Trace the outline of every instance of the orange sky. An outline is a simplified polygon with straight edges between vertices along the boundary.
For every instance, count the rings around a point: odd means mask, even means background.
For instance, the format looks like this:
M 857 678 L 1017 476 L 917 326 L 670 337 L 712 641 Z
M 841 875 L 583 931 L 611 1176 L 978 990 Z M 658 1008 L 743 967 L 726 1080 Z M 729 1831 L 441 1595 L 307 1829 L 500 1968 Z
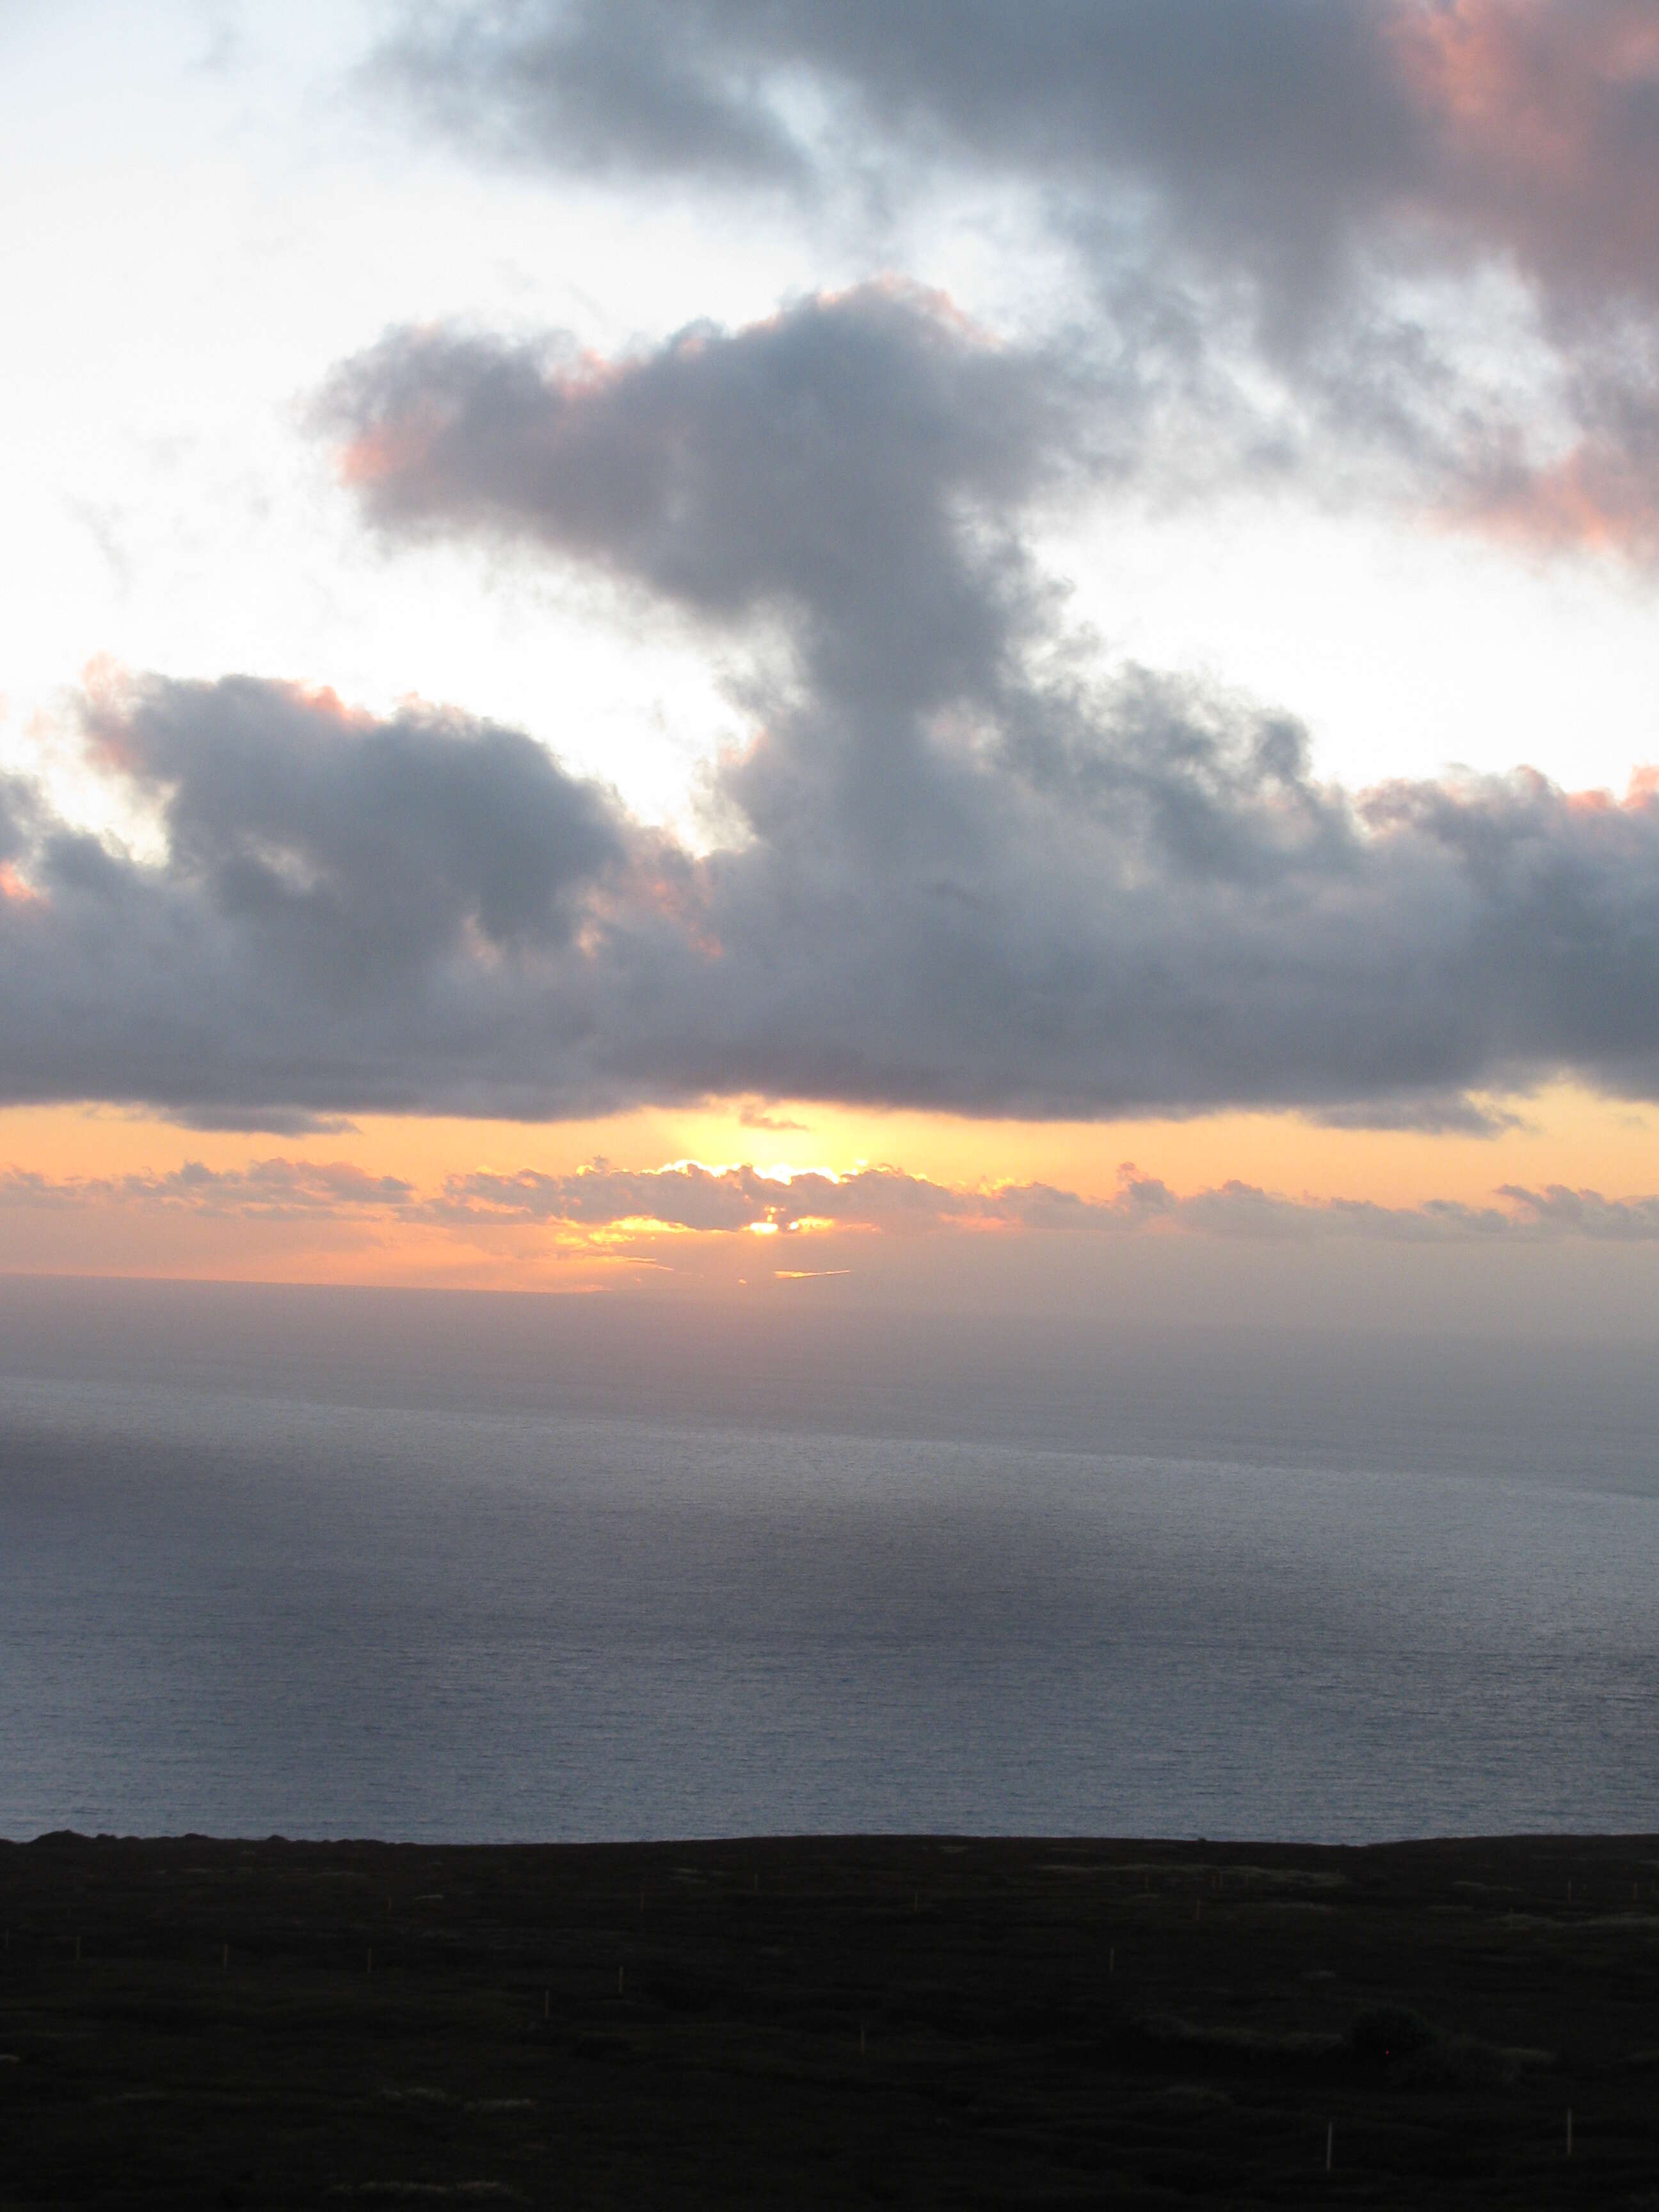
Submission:
M 1121 46 L 1110 9 L 1048 51 L 1027 12 L 991 9 L 981 28 L 1002 65 L 907 43 L 905 9 L 845 42 L 833 8 L 799 45 L 783 10 L 752 52 L 736 35 L 753 11 L 569 10 L 574 44 L 524 70 L 526 98 L 588 100 L 580 25 L 641 23 L 637 115 L 592 173 L 562 167 L 562 126 L 511 177 L 422 110 L 398 104 L 376 8 L 257 11 L 209 70 L 179 8 L 40 10 L 0 70 L 15 204 L 10 422 L 0 775 L 1 912 L 13 934 L 7 1078 L 15 1091 L 552 1104 L 585 1096 L 581 1054 L 494 1091 L 471 1031 L 459 1064 L 355 1066 L 354 959 L 477 994 L 488 1036 L 521 1037 L 532 998 L 484 1019 L 519 908 L 489 920 L 527 795 L 594 855 L 566 879 L 543 836 L 524 943 L 563 946 L 562 913 L 663 924 L 713 970 L 718 914 L 763 915 L 725 970 L 757 997 L 687 1060 L 677 1037 L 623 1038 L 591 1061 L 617 1081 L 887 1084 L 888 1096 L 1047 1100 L 1384 1094 L 1443 1020 L 1454 1041 L 1420 1095 L 1450 1095 L 1466 1071 L 1652 1068 L 1659 807 L 1644 762 L 1659 755 L 1650 634 L 1659 499 L 1651 360 L 1659 340 L 1659 165 L 1645 121 L 1659 86 L 1659 25 L 1643 0 L 1408 0 L 1360 11 L 1334 42 L 1318 10 L 1285 8 L 1272 82 L 1173 21 Z M 1514 1269 L 1659 1267 L 1659 1207 L 1581 1228 L 1525 1204 L 1556 1185 L 1626 1205 L 1659 1193 L 1658 1114 L 1565 1084 L 1487 1106 L 1495 1133 L 1332 1129 L 1289 1112 L 1049 1124 L 741 1099 L 562 1124 L 367 1116 L 305 1134 L 194 1132 L 112 1104 L 0 1109 L 0 1270 L 536 1288 L 924 1281 L 940 1297 L 978 1270 L 1081 1283 L 1110 1246 L 1199 1279 L 1207 1250 L 1422 1252 L 1452 1284 L 1483 1236 Z M 1041 1183 L 1097 1209 L 1079 1237 L 1035 1204 L 780 1224 L 696 1229 L 455 1197 L 465 1177 L 568 1177 L 599 1159 L 630 1176 L 673 1164 L 921 1178 L 939 1199 Z M 1032 1066 L 998 995 L 957 1021 L 939 979 L 972 971 L 983 928 L 940 922 L 948 956 L 896 981 L 890 1029 L 860 1026 L 902 963 L 917 883 L 941 914 L 997 914 L 1020 994 L 1084 947 L 1072 1034 L 1085 1036 L 1127 915 L 1173 963 L 1155 1023 L 1201 1040 L 1212 998 L 1238 1019 L 1230 1045 L 1146 1052 L 1141 1070 Z M 280 969 L 295 1023 L 238 1091 L 195 1041 L 193 992 L 229 975 L 218 1021 L 257 1027 L 272 952 L 225 884 L 249 865 L 335 947 Z M 814 183 L 811 218 L 756 173 L 669 159 L 659 121 L 689 96 L 686 147 L 727 98 Z M 1163 798 L 1096 817 L 991 738 L 1040 728 Z M 136 1012 L 126 915 L 84 938 L 63 833 L 90 832 L 155 931 Z M 797 854 L 817 848 L 827 901 L 795 948 L 808 988 L 770 959 Z M 418 793 L 476 773 L 489 741 L 513 740 L 477 837 Z M 1194 864 L 1158 808 L 1194 797 L 1261 872 Z M 847 1027 L 829 1052 L 733 1053 L 784 1006 Z M 760 903 L 682 899 L 713 841 Z M 841 920 L 871 898 L 891 923 L 848 981 Z M 1328 857 L 1316 823 L 1379 862 L 1373 908 Z M 322 1007 L 340 1022 L 330 1085 L 297 1079 Z M 1327 1045 L 1335 1011 L 1376 1054 L 1370 1090 Z M 926 805 L 872 772 L 890 757 L 927 765 Z M 158 1083 L 140 1046 L 176 1016 L 184 1043 Z M 438 919 L 425 946 L 402 893 L 424 866 Z M 305 806 L 284 805 L 282 761 L 322 763 Z M 1582 902 L 1582 944 L 1551 903 L 1552 868 Z M 946 1045 L 905 1058 L 933 994 Z M 1253 1065 L 1283 999 L 1285 1066 Z M 1124 1165 L 1163 1195 L 1137 1214 Z M 615 1007 L 629 973 L 592 967 Z M 1483 873 L 1488 832 L 1514 864 Z
M 785 1104 L 636 1113 L 599 1121 L 553 1125 L 368 1117 L 345 1131 L 297 1136 L 196 1132 L 109 1108 L 15 1109 L 0 1115 L 0 1164 L 14 1179 L 0 1215 L 0 1270 L 390 1283 L 463 1283 L 490 1288 L 688 1285 L 814 1273 L 821 1267 L 866 1271 L 888 1231 L 799 1232 L 783 1239 L 643 1227 L 407 1220 L 395 1208 L 356 1203 L 219 1206 L 103 1187 L 125 1177 L 162 1179 L 192 1164 L 227 1173 L 275 1159 L 399 1178 L 419 1200 L 439 1195 L 447 1178 L 472 1173 L 568 1175 L 599 1158 L 622 1170 L 654 1170 L 685 1159 L 717 1168 L 750 1163 L 767 1175 L 885 1165 L 955 1189 L 1042 1182 L 1097 1202 L 1111 1200 L 1124 1162 L 1184 1196 L 1237 1181 L 1300 1201 L 1361 1200 L 1395 1209 L 1444 1201 L 1488 1207 L 1500 1185 L 1587 1187 L 1619 1200 L 1644 1196 L 1656 1188 L 1654 1112 L 1565 1086 L 1507 1106 L 1517 1124 L 1494 1135 L 1327 1129 L 1289 1115 L 1233 1114 L 1177 1121 L 1043 1125 Z M 1037 1230 L 1007 1227 L 994 1240 L 1046 1241 Z M 922 1240 L 961 1247 L 963 1231 Z M 39 1177 L 41 1190 L 19 1190 L 16 1177 Z

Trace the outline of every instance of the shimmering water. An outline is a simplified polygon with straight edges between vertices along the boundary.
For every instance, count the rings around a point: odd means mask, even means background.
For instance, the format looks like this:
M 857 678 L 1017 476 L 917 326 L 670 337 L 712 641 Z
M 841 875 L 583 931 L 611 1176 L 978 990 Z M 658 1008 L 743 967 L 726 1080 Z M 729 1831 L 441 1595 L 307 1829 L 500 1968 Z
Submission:
M 1302 1443 L 1276 1463 L 1256 1424 L 1247 1464 L 1215 1455 L 1212 1407 L 1183 1451 L 1176 1391 L 1156 1453 L 643 1419 L 549 1407 L 354 1405 L 215 1377 L 119 1374 L 17 1373 L 0 1381 L 0 1832 L 17 1838 L 52 1828 L 493 1839 L 821 1830 L 1079 1831 L 1331 1838 L 1535 1828 L 1659 1828 L 1659 1525 L 1639 1407 L 1588 1477 L 1564 1415 L 1557 1480 L 1534 1411 L 1507 1457 L 1486 1409 L 1479 1451 L 1324 1450 Z

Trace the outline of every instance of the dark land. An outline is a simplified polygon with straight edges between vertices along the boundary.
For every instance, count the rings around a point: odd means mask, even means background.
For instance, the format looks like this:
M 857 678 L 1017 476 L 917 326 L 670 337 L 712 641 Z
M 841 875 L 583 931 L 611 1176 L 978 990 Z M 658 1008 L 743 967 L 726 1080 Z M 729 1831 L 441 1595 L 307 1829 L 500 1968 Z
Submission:
M 264 2206 L 514 2202 L 561 2205 L 1659 2205 L 1659 1838 L 1480 1840 L 1356 1849 L 1018 1840 L 812 1838 L 641 1846 L 461 1848 L 53 1837 L 0 1850 L 0 2205 Z

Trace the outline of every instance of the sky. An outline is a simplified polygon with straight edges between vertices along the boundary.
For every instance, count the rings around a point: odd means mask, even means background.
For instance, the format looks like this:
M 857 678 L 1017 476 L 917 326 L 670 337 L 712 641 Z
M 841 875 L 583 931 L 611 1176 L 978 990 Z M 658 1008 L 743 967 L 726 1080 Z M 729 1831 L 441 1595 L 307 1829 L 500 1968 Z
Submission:
M 1623 0 L 773 0 L 9 1 L 0 11 L 0 278 L 7 304 L 0 644 L 0 1270 L 447 1285 L 1651 1335 L 1659 1308 L 1659 708 L 1651 662 L 1659 490 L 1659 22 Z

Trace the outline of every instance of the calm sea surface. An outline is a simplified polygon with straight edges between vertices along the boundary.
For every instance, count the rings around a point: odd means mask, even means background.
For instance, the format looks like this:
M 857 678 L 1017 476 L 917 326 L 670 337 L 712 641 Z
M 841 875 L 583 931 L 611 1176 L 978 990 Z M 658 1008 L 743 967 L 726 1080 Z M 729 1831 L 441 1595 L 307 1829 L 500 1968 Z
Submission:
M 1553 1443 L 1523 1407 L 1508 1452 L 1486 1404 L 1477 1451 L 1423 1443 L 1269 1453 L 1260 1419 L 1240 1462 L 1215 1455 L 1212 1409 L 1182 1449 L 1176 1392 L 1155 1453 L 668 1421 L 550 1408 L 356 1405 L 190 1379 L 29 1373 L 0 1378 L 0 1834 L 52 1829 L 489 1839 L 639 1837 L 820 1829 L 1094 1832 L 1340 1838 L 1544 1828 L 1659 1828 L 1659 1504 L 1640 1407 L 1584 1462 L 1583 1400 L 1564 1411 Z

